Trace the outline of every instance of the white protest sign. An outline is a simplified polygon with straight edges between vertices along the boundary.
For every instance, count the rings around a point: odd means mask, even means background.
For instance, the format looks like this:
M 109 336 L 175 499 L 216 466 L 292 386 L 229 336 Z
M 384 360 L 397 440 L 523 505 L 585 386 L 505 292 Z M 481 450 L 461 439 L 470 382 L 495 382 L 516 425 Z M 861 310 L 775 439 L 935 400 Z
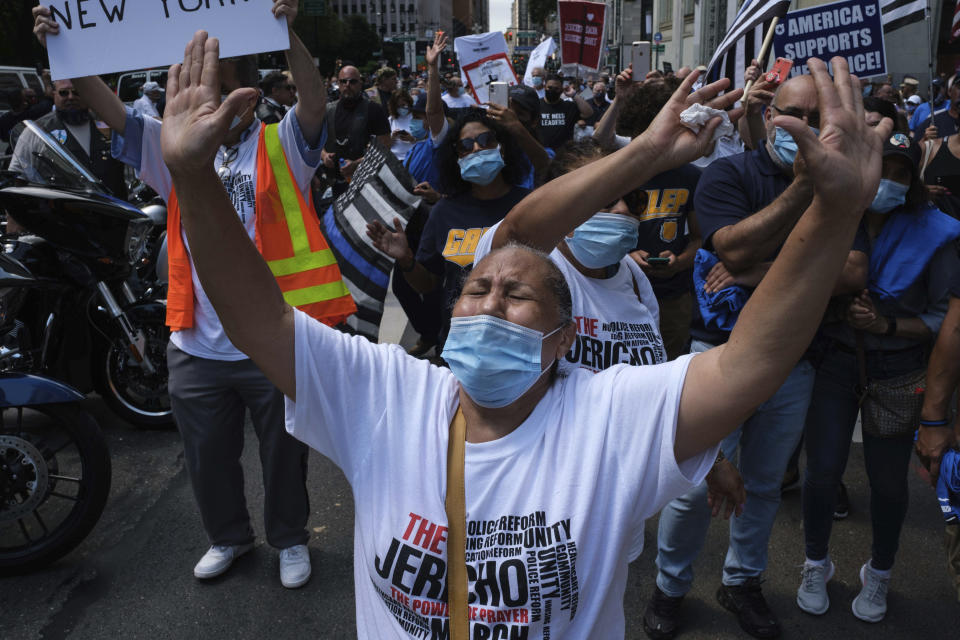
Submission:
M 271 0 L 128 0 L 72 0 L 53 0 L 46 3 L 60 27 L 60 34 L 46 38 L 53 80 L 171 65 L 182 60 L 185 46 L 197 30 L 203 29 L 219 39 L 221 57 L 228 57 L 288 49 L 290 45 L 286 17 L 273 17 Z

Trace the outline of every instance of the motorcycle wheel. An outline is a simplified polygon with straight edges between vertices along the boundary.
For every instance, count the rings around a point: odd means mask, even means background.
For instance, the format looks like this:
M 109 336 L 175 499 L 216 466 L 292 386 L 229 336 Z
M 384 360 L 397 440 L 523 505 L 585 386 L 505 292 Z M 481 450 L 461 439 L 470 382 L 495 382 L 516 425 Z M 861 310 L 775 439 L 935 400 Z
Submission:
M 15 407 L 0 410 L 0 575 L 24 573 L 49 564 L 72 550 L 87 536 L 99 519 L 107 499 L 111 482 L 111 463 L 106 441 L 95 420 L 75 404 L 52 404 L 33 407 Z
M 166 347 L 170 335 L 161 316 L 160 321 L 144 322 L 140 324 L 147 338 L 146 351 L 156 370 L 153 374 L 146 373 L 130 354 L 125 345 L 103 341 L 94 355 L 95 383 L 97 390 L 114 413 L 126 421 L 136 426 L 146 428 L 169 428 L 175 426 L 167 386 Z

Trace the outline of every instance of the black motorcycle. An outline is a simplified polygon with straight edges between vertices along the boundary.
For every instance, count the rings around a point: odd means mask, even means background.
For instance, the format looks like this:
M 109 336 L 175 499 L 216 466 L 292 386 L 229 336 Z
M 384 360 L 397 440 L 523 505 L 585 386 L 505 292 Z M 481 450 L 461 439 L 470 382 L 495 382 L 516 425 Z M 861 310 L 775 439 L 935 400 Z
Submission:
M 36 278 L 17 312 L 18 325 L 14 338 L 20 355 L 12 370 L 45 375 L 64 381 L 85 393 L 95 389 L 122 419 L 140 426 L 164 426 L 173 424 L 167 388 L 165 302 L 137 269 L 143 265 L 154 224 L 150 217 L 135 207 L 115 197 L 71 155 L 29 120 L 26 124 L 40 142 L 25 176 L 6 174 L 0 177 L 0 209 L 7 215 L 7 233 L 3 237 L 3 252 L 19 261 Z
M 45 377 L 11 371 L 26 355 L 18 349 L 18 335 L 25 329 L 16 316 L 28 293 L 38 283 L 24 266 L 8 256 L 0 254 L 0 575 L 19 573 L 39 568 L 66 554 L 82 541 L 98 521 L 107 499 L 111 481 L 111 463 L 106 442 L 95 420 L 78 405 L 84 396 L 64 383 Z

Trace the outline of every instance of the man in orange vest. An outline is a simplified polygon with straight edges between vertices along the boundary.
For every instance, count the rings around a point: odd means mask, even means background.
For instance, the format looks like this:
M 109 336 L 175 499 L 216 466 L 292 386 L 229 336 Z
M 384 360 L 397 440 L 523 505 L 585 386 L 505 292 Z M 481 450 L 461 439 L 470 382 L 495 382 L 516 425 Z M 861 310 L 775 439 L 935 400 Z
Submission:
M 283 587 L 295 588 L 307 583 L 311 569 L 306 526 L 309 510 L 306 482 L 307 447 L 285 433 L 283 396 L 254 363 L 232 345 L 199 281 L 180 227 L 179 209 L 170 174 L 161 157 L 161 123 L 127 108 L 98 77 L 74 79 L 74 84 L 90 105 L 113 130 L 113 156 L 138 169 L 142 180 L 168 199 L 168 247 L 170 264 L 167 323 L 173 331 L 167 353 L 171 403 L 184 443 L 186 463 L 210 547 L 193 570 L 198 579 L 210 579 L 227 571 L 235 559 L 253 548 L 254 536 L 245 502 L 241 457 L 245 413 L 248 408 L 259 439 L 265 498 L 264 518 L 267 542 L 280 551 L 280 574 Z M 216 157 L 217 171 L 247 232 L 271 267 L 288 303 L 332 326 L 356 310 L 321 231 L 310 200 L 310 180 L 321 161 L 326 94 L 311 55 L 291 29 L 287 63 L 300 90 L 299 103 L 277 125 L 263 125 L 255 116 L 255 97 L 236 119 Z M 221 93 L 225 95 L 238 88 L 256 86 L 259 79 L 255 56 L 220 61 Z M 45 6 L 34 8 L 35 32 L 41 41 L 60 30 Z M 291 26 L 297 12 L 298 0 L 274 0 L 270 16 L 264 8 L 264 20 L 285 18 Z

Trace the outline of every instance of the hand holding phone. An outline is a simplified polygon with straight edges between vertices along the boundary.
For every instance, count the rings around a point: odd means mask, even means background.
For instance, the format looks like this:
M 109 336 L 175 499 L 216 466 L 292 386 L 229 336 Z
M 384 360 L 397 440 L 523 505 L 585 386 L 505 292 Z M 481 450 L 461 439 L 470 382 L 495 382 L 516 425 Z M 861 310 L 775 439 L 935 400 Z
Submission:
M 651 68 L 651 43 L 648 41 L 636 41 L 632 43 L 632 72 L 634 82 L 642 82 Z
M 669 264 L 671 258 L 667 257 L 647 257 L 646 262 L 652 266 L 660 266 Z
M 788 79 L 793 65 L 793 61 L 789 59 L 778 57 L 775 62 L 771 70 L 766 74 L 765 79 L 766 81 L 775 85 L 779 85 Z

